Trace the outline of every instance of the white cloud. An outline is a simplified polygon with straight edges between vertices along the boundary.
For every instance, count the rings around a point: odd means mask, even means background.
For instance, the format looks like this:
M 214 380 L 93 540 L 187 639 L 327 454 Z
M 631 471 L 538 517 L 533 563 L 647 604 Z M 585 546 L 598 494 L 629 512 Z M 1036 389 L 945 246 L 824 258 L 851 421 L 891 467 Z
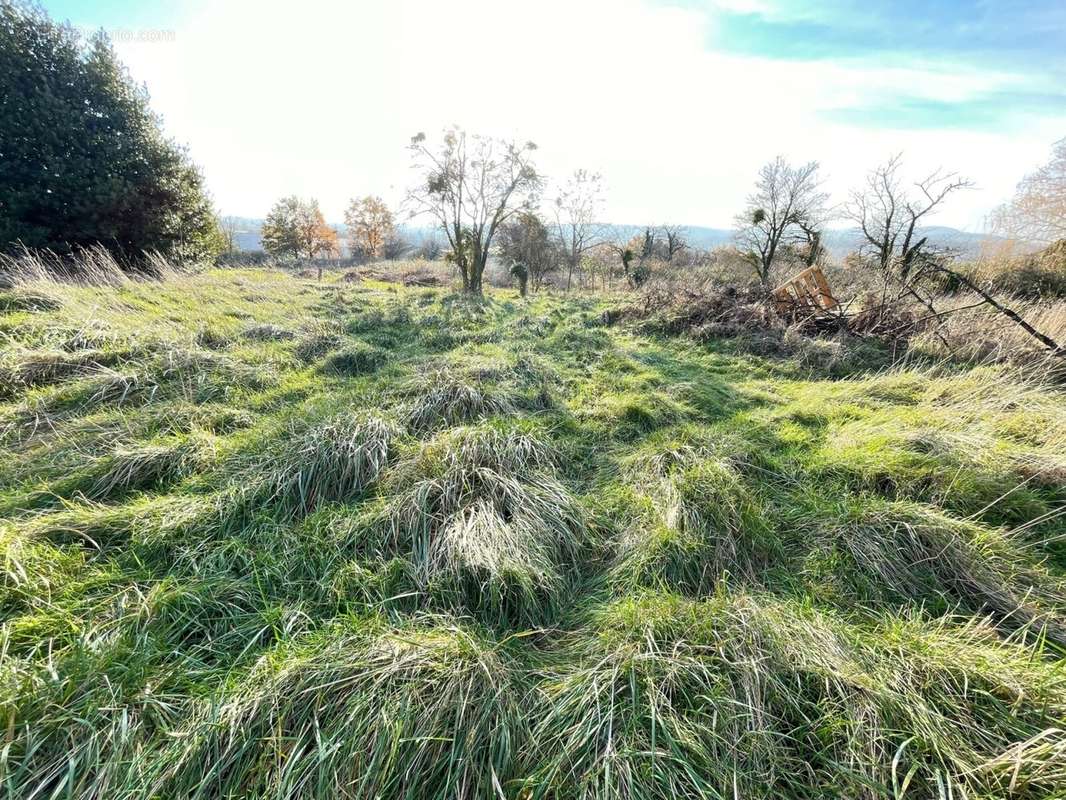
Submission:
M 708 52 L 703 12 L 630 0 L 547 0 L 535 5 L 483 0 L 462 3 L 407 0 L 336 5 L 316 0 L 280 7 L 240 0 L 192 7 L 177 27 L 175 42 L 120 44 L 119 51 L 136 78 L 146 82 L 171 134 L 190 145 L 221 208 L 228 213 L 262 216 L 276 197 L 293 192 L 319 198 L 328 217 L 338 221 L 349 197 L 375 192 L 396 203 L 411 178 L 405 146 L 412 134 L 456 123 L 470 130 L 537 141 L 542 170 L 559 180 L 577 166 L 602 171 L 610 190 L 605 214 L 614 221 L 639 223 L 673 220 L 689 224 L 726 226 L 741 203 L 760 164 L 777 154 L 822 161 L 834 191 L 841 195 L 869 166 L 893 151 L 904 150 L 916 173 L 940 164 L 974 177 L 982 188 L 955 202 L 939 221 L 973 228 L 1063 132 L 1060 118 L 1013 135 L 951 131 L 881 131 L 830 123 L 818 111 L 851 106 L 903 90 L 933 100 L 966 99 L 990 88 L 1011 89 L 1017 76 L 915 65 L 906 69 L 786 62 Z

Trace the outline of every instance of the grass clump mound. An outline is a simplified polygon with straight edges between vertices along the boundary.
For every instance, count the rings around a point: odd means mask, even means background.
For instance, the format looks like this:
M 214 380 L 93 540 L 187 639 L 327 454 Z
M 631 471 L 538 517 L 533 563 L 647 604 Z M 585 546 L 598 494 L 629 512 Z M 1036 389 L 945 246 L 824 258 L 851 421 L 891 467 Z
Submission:
M 221 350 L 229 347 L 232 343 L 232 338 L 226 333 L 216 327 L 204 326 L 198 330 L 195 338 L 195 342 L 197 346 L 210 350 Z
M 60 386 L 53 393 L 39 397 L 43 406 L 48 411 L 72 411 L 76 413 L 88 411 L 103 405 L 138 405 L 151 402 L 160 389 L 159 384 L 150 375 L 130 370 L 118 371 L 105 368 L 95 375 Z
M 119 449 L 111 456 L 104 459 L 99 473 L 86 492 L 88 498 L 98 500 L 111 497 L 125 491 L 153 488 L 177 481 L 206 468 L 213 461 L 214 449 L 211 439 L 201 436 L 191 436 L 172 442 L 151 444 Z
M 61 351 L 31 351 L 6 370 L 7 374 L 5 382 L 10 384 L 12 388 L 26 388 L 49 385 L 80 376 L 88 375 L 99 368 L 113 365 L 117 360 L 113 354 L 101 351 L 83 350 L 72 353 Z
M 422 798 L 493 797 L 494 787 L 510 784 L 522 721 L 519 691 L 509 656 L 485 635 L 449 619 L 429 617 L 397 628 L 371 620 L 331 628 L 271 654 L 232 688 L 205 706 L 175 739 L 152 782 L 158 796 L 209 798 L 234 796 L 275 797 L 417 797 Z M 279 735 L 286 745 L 278 750 Z
M 413 314 L 406 304 L 391 303 L 383 308 L 372 308 L 350 319 L 345 327 L 347 333 L 358 336 L 373 345 L 385 348 L 394 348 L 417 337 L 418 333 Z
M 291 331 L 279 325 L 267 323 L 258 325 L 251 326 L 242 333 L 243 338 L 248 340 L 261 342 L 276 341 L 286 341 L 295 338 L 295 334 Z
M 76 573 L 84 564 L 84 553 L 72 550 L 67 552 L 60 551 L 28 530 L 28 526 L 0 525 L 0 545 L 5 555 L 3 570 L 0 574 L 0 617 L 6 621 L 35 604 L 50 604 L 53 596 L 66 588 L 71 575 Z
M 375 371 L 386 362 L 388 354 L 385 350 L 363 343 L 357 343 L 345 347 L 340 350 L 329 355 L 325 360 L 324 369 L 329 373 L 342 376 L 356 376 L 370 373 Z
M 270 621 L 258 615 L 250 585 L 217 577 L 209 580 L 164 580 L 148 587 L 124 586 L 108 596 L 100 593 L 101 586 L 90 586 L 100 595 L 71 609 L 68 596 L 52 607 L 52 630 L 40 626 L 32 635 L 47 642 L 53 673 L 36 669 L 28 647 L 16 647 L 22 658 L 6 665 L 0 700 L 10 725 L 5 764 L 5 787 L 13 797 L 63 796 L 86 797 L 152 796 L 144 769 L 161 742 L 155 739 L 161 725 L 169 725 L 174 715 L 188 710 L 188 702 L 158 699 L 152 693 L 186 693 L 196 681 L 211 675 L 212 669 L 255 641 Z M 67 629 L 76 624 L 76 613 L 111 612 L 106 625 L 92 626 L 75 634 Z M 21 616 L 8 628 L 15 632 L 30 620 Z M 35 719 L 33 726 L 21 721 Z
M 407 409 L 407 423 L 413 430 L 424 431 L 443 426 L 469 422 L 514 411 L 514 405 L 511 400 L 491 383 L 481 381 L 476 378 L 468 379 L 444 366 L 430 371 L 421 376 L 409 391 L 416 396 Z
M 644 393 L 629 391 L 598 396 L 594 400 L 594 404 L 588 413 L 590 421 L 608 429 L 614 437 L 629 440 L 634 440 L 680 421 L 685 413 L 684 407 L 663 393 Z
M 1066 644 L 1066 584 L 1039 565 L 1039 557 L 1015 537 L 971 521 L 955 519 L 925 505 L 903 502 L 872 501 L 847 507 L 841 515 L 827 524 L 825 532 L 834 546 L 847 554 L 846 564 L 837 571 L 853 584 L 857 595 L 867 602 L 921 603 L 947 610 L 963 603 L 976 613 L 991 613 L 1010 628 L 1026 626 Z
M 554 458 L 545 444 L 530 434 L 484 425 L 450 431 L 433 439 L 392 471 L 383 489 L 383 504 L 376 509 L 371 527 L 378 552 L 402 552 L 414 562 L 418 581 L 426 593 L 447 606 L 534 618 L 543 610 L 557 610 L 584 536 L 584 518 L 578 502 L 553 475 Z
M 548 672 L 540 686 L 542 712 L 533 731 L 537 766 L 533 796 L 600 798 L 624 797 L 827 796 L 985 796 L 1040 797 L 1058 790 L 1065 773 L 1058 761 L 1066 741 L 1057 726 L 1065 710 L 1066 678 L 1035 649 L 1002 640 L 979 622 L 961 624 L 946 619 L 930 624 L 907 619 L 853 623 L 807 608 L 755 595 L 723 594 L 698 602 L 655 593 L 621 601 L 595 611 L 590 628 L 571 640 L 573 666 Z M 1010 757 L 1025 752 L 1025 761 L 1010 765 Z
M 326 328 L 321 328 L 312 331 L 300 339 L 295 349 L 296 356 L 305 363 L 310 363 L 320 358 L 330 351 L 340 346 L 344 341 L 340 332 Z
M 83 549 L 95 554 L 108 554 L 137 540 L 148 541 L 196 531 L 205 536 L 212 532 L 213 522 L 220 515 L 212 502 L 194 495 L 161 496 L 140 496 L 121 505 L 82 500 L 66 503 L 62 510 L 36 514 L 21 524 L 30 539 Z
M 774 545 L 761 510 L 734 466 L 716 450 L 682 441 L 663 448 L 652 446 L 632 459 L 623 478 L 639 512 L 621 534 L 612 578 L 622 588 L 645 586 L 699 594 L 711 591 L 718 581 L 731 577 L 752 582 Z
M 45 292 L 19 287 L 19 288 L 0 290 L 0 311 L 6 312 L 25 311 L 37 312 L 44 311 L 57 311 L 63 306 L 60 300 Z
M 261 391 L 277 383 L 278 377 L 271 363 L 248 363 L 231 356 L 198 349 L 189 349 L 163 342 L 144 344 L 139 354 L 109 352 L 103 359 L 82 351 L 33 365 L 34 374 L 40 376 L 41 387 L 23 387 L 19 399 L 24 416 L 32 419 L 41 413 L 78 416 L 109 406 L 122 407 L 146 406 L 158 402 L 203 404 L 217 402 L 232 402 L 250 393 Z M 47 378 L 66 372 L 65 380 L 58 383 Z M 113 363 L 114 369 L 104 364 Z
M 300 431 L 294 431 L 275 449 L 271 458 L 265 461 L 257 459 L 239 471 L 238 485 L 248 497 L 245 506 L 253 509 L 264 503 L 280 517 L 292 519 L 304 516 L 323 503 L 350 500 L 367 490 L 383 472 L 389 460 L 397 434 L 396 427 L 384 417 L 348 411 Z

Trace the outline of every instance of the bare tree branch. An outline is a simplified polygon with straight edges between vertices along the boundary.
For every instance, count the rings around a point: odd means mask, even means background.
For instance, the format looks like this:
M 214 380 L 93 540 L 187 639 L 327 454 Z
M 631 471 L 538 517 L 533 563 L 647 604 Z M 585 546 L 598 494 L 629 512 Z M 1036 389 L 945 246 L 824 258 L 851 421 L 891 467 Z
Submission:
M 746 209 L 736 219 L 736 241 L 739 249 L 746 252 L 764 286 L 769 286 L 773 267 L 782 249 L 787 245 L 807 241 L 806 229 L 814 230 L 820 227 L 828 215 L 827 209 L 828 195 L 821 191 L 817 161 L 794 167 L 780 156 L 760 170 L 755 192 L 749 196 Z
M 602 202 L 602 177 L 598 174 L 579 169 L 572 174 L 555 199 L 554 204 L 556 238 L 563 252 L 568 271 L 566 289 L 571 289 L 574 270 L 578 267 L 584 254 L 604 241 L 604 227 L 596 221 Z
M 848 202 L 843 206 L 843 215 L 858 226 L 865 240 L 859 252 L 872 256 L 883 273 L 894 264 L 910 264 L 924 242 L 914 242 L 923 218 L 936 210 L 953 192 L 972 187 L 973 183 L 955 174 L 937 170 L 913 184 L 921 197 L 915 197 L 904 188 L 900 175 L 902 168 L 902 154 L 895 154 L 868 174 L 863 187 L 852 192 Z
M 1066 137 L 1055 143 L 1050 161 L 1021 180 L 1012 199 L 995 210 L 991 216 L 991 228 L 996 233 L 1019 241 L 1047 245 L 1066 238 Z

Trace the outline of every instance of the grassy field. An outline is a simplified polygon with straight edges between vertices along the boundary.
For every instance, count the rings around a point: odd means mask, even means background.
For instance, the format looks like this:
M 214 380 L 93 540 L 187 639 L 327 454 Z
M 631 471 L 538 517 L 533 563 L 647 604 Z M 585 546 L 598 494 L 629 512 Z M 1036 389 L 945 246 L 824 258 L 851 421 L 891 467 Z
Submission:
M 1042 798 L 1066 796 L 1066 478 L 1066 404 L 1062 390 L 999 367 L 923 367 L 844 375 L 807 361 L 749 354 L 728 339 L 700 342 L 655 334 L 638 321 L 604 322 L 611 297 L 492 294 L 480 305 L 441 289 L 298 278 L 268 270 L 210 272 L 163 281 L 79 287 L 40 280 L 0 293 L 0 533 L 4 554 L 0 593 L 0 785 L 9 798 Z

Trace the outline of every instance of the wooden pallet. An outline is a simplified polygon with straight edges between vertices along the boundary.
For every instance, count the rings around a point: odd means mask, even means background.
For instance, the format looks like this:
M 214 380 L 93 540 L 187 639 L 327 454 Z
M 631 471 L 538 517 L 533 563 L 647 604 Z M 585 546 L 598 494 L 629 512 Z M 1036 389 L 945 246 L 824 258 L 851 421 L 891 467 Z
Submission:
M 776 309 L 780 312 L 784 313 L 807 309 L 815 313 L 832 311 L 838 309 L 840 305 L 833 295 L 829 285 L 821 269 L 817 266 L 810 266 L 773 290 L 773 297 Z

